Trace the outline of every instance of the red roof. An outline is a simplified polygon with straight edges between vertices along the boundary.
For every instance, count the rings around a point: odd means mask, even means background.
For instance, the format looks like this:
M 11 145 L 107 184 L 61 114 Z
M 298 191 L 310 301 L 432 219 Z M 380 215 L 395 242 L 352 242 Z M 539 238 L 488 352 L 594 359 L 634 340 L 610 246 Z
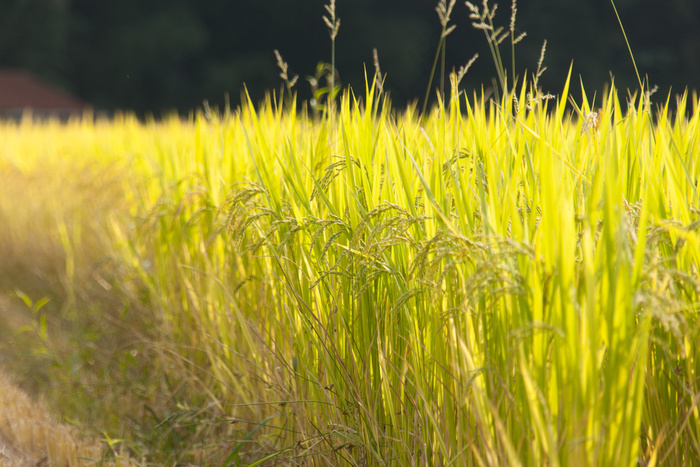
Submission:
M 0 70 L 0 110 L 34 108 L 32 109 L 82 110 L 89 105 L 85 102 L 63 91 L 43 82 L 28 72 L 20 70 Z

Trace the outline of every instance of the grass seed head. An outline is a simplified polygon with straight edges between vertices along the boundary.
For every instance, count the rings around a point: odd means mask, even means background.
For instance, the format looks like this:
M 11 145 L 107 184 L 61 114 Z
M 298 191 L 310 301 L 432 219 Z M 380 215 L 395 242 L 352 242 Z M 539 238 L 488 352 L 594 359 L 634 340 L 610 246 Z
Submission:
M 335 0 L 330 0 L 329 4 L 324 6 L 330 17 L 323 16 L 324 23 L 327 25 L 331 39 L 335 41 L 340 25 L 340 19 L 336 17 L 336 7 Z
M 451 14 L 455 4 L 457 0 L 450 0 L 450 4 L 447 4 L 446 0 L 439 0 L 436 10 L 440 19 L 440 23 L 442 24 L 443 28 L 446 28 L 448 23 L 449 23 Z
M 373 62 L 375 70 L 375 85 L 377 90 L 381 92 L 383 87 L 382 83 L 383 79 L 380 67 L 377 49 L 373 47 Z
M 281 55 L 277 49 L 275 49 L 274 52 L 276 58 L 277 64 L 281 71 L 280 76 L 285 82 L 288 88 L 291 89 L 296 83 L 298 79 L 298 75 L 296 75 L 290 79 L 288 73 L 288 64 L 283 59 Z

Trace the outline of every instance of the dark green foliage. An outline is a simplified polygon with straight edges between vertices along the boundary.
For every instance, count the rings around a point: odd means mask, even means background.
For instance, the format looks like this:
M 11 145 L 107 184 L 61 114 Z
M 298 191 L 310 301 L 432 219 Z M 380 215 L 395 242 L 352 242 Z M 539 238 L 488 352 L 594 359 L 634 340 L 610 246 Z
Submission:
M 313 74 L 319 61 L 331 62 L 322 0 L 268 0 L 264 2 L 221 0 L 128 0 L 117 2 L 96 2 L 92 0 L 5 0 L 0 3 L 0 67 L 24 67 L 64 87 L 102 109 L 133 109 L 140 113 L 176 110 L 186 112 L 206 101 L 223 106 L 227 92 L 235 106 L 245 83 L 254 102 L 260 100 L 266 91 L 280 86 L 273 50 L 278 49 L 300 81 L 295 88 L 303 100 L 312 97 L 306 77 Z M 382 70 L 388 76 L 385 86 L 398 106 L 423 97 L 428 81 L 428 72 L 441 31 L 434 9 L 437 2 L 425 0 L 398 1 L 340 0 L 336 6 L 344 24 L 337 39 L 337 67 L 341 84 L 350 85 L 361 95 L 364 87 L 364 66 L 372 74 L 372 48 L 378 49 Z M 528 36 L 518 47 L 518 71 L 534 71 L 543 39 L 548 39 L 547 72 L 541 79 L 543 91 L 557 92 L 573 59 L 573 76 L 580 74 L 590 89 L 603 89 L 612 70 L 619 88 L 637 88 L 637 80 L 613 10 L 607 1 L 532 0 L 518 4 L 517 32 L 527 31 Z M 662 4 L 648 0 L 621 0 L 616 3 L 642 74 L 665 95 L 670 87 L 679 92 L 700 82 L 700 30 L 697 26 L 700 4 L 693 0 L 671 0 Z M 490 83 L 494 73 L 482 35 L 471 27 L 466 6 L 459 0 L 451 19 L 457 28 L 450 36 L 446 51 L 446 69 L 459 68 L 477 51 L 482 56 L 461 84 L 466 90 Z M 511 2 L 503 0 L 494 21 L 507 28 Z M 508 52 L 503 63 L 511 64 Z M 441 83 L 433 82 L 433 89 L 438 89 Z

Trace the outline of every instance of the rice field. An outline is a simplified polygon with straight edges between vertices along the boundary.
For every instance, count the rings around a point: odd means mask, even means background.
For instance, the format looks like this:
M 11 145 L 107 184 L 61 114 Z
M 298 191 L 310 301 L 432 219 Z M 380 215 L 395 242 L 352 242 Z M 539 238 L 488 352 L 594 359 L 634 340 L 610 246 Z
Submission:
M 698 96 L 680 95 L 672 113 L 669 101 L 652 105 L 645 93 L 622 98 L 613 87 L 598 103 L 568 100 L 569 79 L 562 95 L 547 101 L 527 83 L 499 100 L 454 92 L 423 117 L 414 107 L 400 112 L 372 85 L 360 96 L 346 91 L 332 111 L 316 117 L 272 99 L 230 110 L 207 109 L 187 118 L 140 121 L 130 115 L 67 122 L 7 122 L 0 124 L 0 242 L 2 291 L 26 298 L 28 322 L 23 334 L 46 355 L 76 355 L 82 403 L 99 397 L 101 417 L 82 415 L 116 430 L 127 446 L 137 422 L 109 421 L 108 412 L 131 412 L 134 421 L 149 418 L 142 401 L 162 397 L 180 402 L 155 432 L 198 426 L 178 461 L 215 465 L 505 465 L 513 466 L 700 465 L 700 363 L 698 359 L 700 292 L 700 117 Z M 116 371 L 121 393 L 92 381 L 87 363 L 106 351 L 105 372 Z M 70 373 L 72 367 L 56 356 L 52 376 Z M 138 458 L 157 455 L 130 439 Z M 58 384 L 53 396 L 67 400 L 71 392 Z M 67 328 L 73 343 L 55 344 Z M 44 309 L 35 303 L 45 295 L 54 298 Z

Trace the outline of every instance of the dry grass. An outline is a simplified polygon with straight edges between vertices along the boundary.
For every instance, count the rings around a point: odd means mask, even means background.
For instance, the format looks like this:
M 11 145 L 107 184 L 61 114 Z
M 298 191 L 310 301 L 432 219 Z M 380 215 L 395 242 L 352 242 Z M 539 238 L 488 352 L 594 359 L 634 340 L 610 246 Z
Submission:
M 134 222 L 128 210 L 131 182 L 127 182 L 129 143 L 135 129 L 143 128 L 133 119 L 125 118 L 120 132 L 114 132 L 113 122 L 60 125 L 50 122 L 36 126 L 30 122 L 0 125 L 0 138 L 4 142 L 0 167 L 0 335 L 0 365 L 29 396 L 40 395 L 56 418 L 70 420 L 95 439 L 106 435 L 122 440 L 117 444 L 136 458 L 145 457 L 156 465 L 185 463 L 202 464 L 219 448 L 211 445 L 222 437 L 212 432 L 211 420 L 220 414 L 210 407 L 202 383 L 189 376 L 188 364 L 175 357 L 181 353 L 174 344 L 161 339 L 155 323 L 159 320 L 148 306 L 148 298 L 129 264 L 124 264 L 117 251 L 120 246 L 111 233 L 114 226 Z M 49 137 L 49 144 L 27 148 L 24 143 L 35 140 L 41 133 Z M 114 452 L 104 452 L 105 459 L 113 460 Z
M 105 445 L 94 440 L 81 438 L 75 428 L 59 423 L 51 416 L 42 403 L 33 400 L 15 385 L 11 381 L 4 373 L 0 373 L 0 466 L 54 466 L 59 467 L 97 465 L 135 466 L 140 464 L 131 461 L 128 457 L 117 454 L 115 460 L 108 463 L 100 462 Z

